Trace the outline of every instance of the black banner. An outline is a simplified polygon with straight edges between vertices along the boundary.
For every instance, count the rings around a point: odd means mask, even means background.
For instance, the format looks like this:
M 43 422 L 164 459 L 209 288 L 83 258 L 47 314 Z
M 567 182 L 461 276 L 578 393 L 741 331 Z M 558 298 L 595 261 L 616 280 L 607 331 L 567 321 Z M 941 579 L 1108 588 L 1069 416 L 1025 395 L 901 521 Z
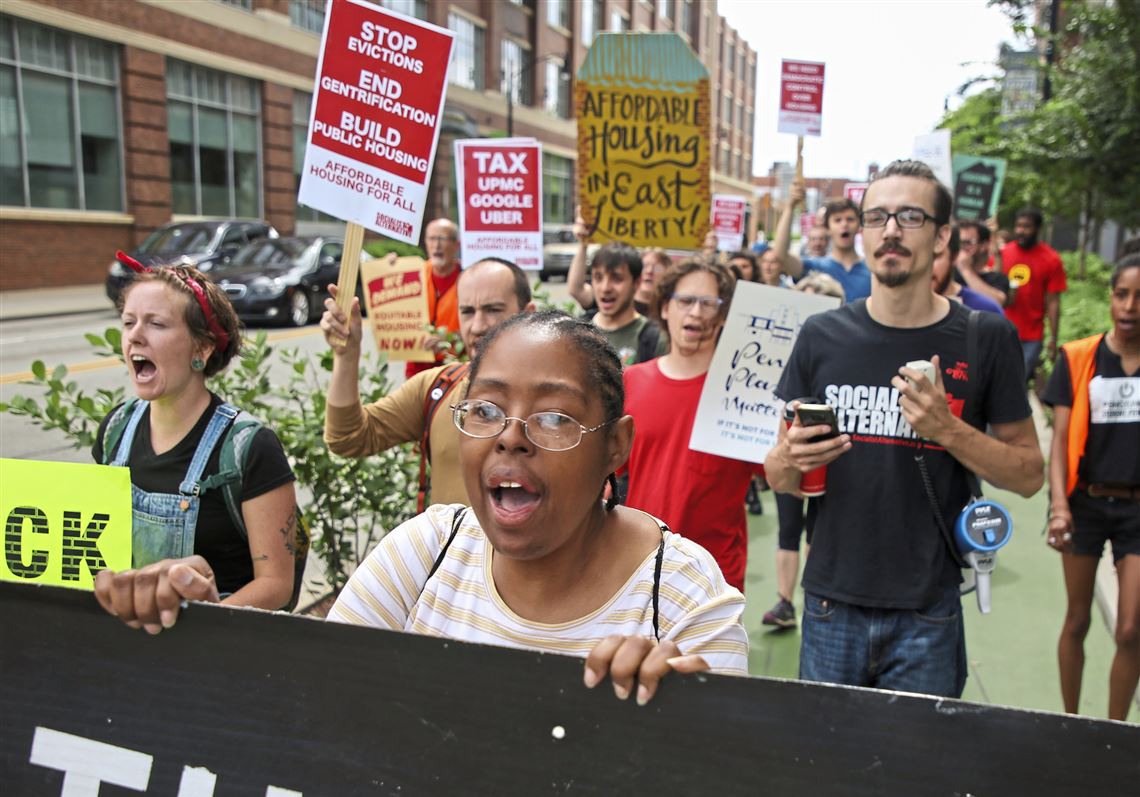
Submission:
M 0 583 L 0 791 L 9 795 L 251 795 L 462 794 L 527 795 L 554 793 L 678 795 L 982 795 L 1127 793 L 1140 781 L 1140 726 L 868 690 L 756 678 L 670 675 L 648 707 L 617 700 L 606 683 L 591 691 L 583 687 L 581 660 L 339 625 L 298 617 L 199 605 L 184 610 L 176 628 L 152 638 L 105 615 L 89 593 Z

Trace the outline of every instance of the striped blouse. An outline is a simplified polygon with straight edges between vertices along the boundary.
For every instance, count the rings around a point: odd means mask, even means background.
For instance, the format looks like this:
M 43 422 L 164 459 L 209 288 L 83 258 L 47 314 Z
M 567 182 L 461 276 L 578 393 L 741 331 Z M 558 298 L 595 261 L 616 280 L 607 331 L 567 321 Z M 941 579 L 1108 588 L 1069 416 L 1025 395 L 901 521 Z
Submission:
M 602 638 L 613 634 L 654 637 L 652 592 L 657 551 L 650 552 L 624 585 L 601 607 L 584 617 L 557 624 L 536 623 L 516 615 L 499 596 L 491 574 L 492 548 L 473 512 L 468 511 L 438 570 L 430 579 L 426 578 L 448 537 L 459 505 L 436 505 L 390 532 L 356 570 L 328 616 L 330 620 L 490 644 L 585 657 Z M 665 529 L 663 562 L 659 590 L 659 639 L 673 641 L 684 654 L 701 654 L 715 672 L 747 674 L 748 637 L 740 621 L 745 602 L 741 593 L 727 584 L 712 556 L 696 544 Z

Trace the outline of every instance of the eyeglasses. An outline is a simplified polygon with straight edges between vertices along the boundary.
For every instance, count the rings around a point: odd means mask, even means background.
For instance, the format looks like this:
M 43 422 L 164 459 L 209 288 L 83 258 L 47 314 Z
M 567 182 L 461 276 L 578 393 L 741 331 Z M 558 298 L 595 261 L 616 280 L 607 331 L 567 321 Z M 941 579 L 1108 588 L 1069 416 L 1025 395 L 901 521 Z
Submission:
M 911 229 L 922 227 L 928 219 L 939 224 L 938 219 L 919 208 L 905 207 L 893 213 L 880 208 L 874 208 L 864 211 L 860 215 L 860 220 L 863 227 L 870 228 L 885 227 L 891 218 L 895 219 L 899 227 Z
M 701 312 L 718 310 L 723 305 L 723 301 L 720 297 L 673 294 L 670 298 L 683 310 L 689 310 L 699 304 Z
M 451 406 L 454 424 L 464 434 L 472 438 L 485 439 L 496 437 L 504 431 L 509 421 L 516 420 L 522 422 L 526 438 L 538 447 L 548 451 L 563 451 L 571 449 L 579 445 L 584 435 L 601 429 L 619 419 L 615 418 L 591 428 L 584 427 L 575 419 L 563 413 L 551 411 L 535 413 L 524 419 L 506 415 L 503 409 L 489 401 L 468 399 Z
M 978 241 L 972 240 L 960 240 L 960 249 L 966 249 L 975 247 L 978 243 Z

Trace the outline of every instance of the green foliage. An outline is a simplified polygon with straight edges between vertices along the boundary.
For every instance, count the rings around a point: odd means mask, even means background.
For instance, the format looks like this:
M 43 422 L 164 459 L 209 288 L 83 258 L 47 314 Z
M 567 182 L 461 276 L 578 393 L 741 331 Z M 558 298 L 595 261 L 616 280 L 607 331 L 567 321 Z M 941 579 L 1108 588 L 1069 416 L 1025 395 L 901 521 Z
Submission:
M 1064 7 L 1067 21 L 1055 44 L 1059 57 L 1050 75 L 1054 91 L 1050 100 L 1014 119 L 1002 119 L 1000 89 L 993 88 L 967 98 L 960 107 L 946 116 L 940 126 L 951 129 L 953 152 L 1006 158 L 1008 167 L 1000 217 L 1007 226 L 1012 220 L 1011 214 L 1022 204 L 1035 204 L 1049 216 L 1060 215 L 1078 219 L 1084 213 L 1092 229 L 1110 218 L 1129 228 L 1140 225 L 1140 59 L 1136 50 L 1140 39 L 1140 12 L 1136 3 L 1099 4 L 1067 2 Z M 1029 5 L 1022 0 L 1003 0 L 995 4 L 1003 7 L 1017 25 L 1024 25 L 1024 11 Z
M 554 302 L 551 298 L 550 291 L 541 280 L 536 280 L 532 287 L 532 299 L 534 302 L 537 310 L 546 310 L 551 309 L 560 310 L 572 316 L 577 316 L 579 311 L 577 303 L 572 299 L 568 299 L 559 304 Z
M 1093 253 L 1086 256 L 1086 271 L 1083 278 L 1071 276 L 1077 273 L 1078 252 L 1068 252 L 1061 255 L 1069 278 L 1067 291 L 1062 295 L 1059 343 L 1080 339 L 1109 330 L 1112 326 L 1110 311 L 1110 281 L 1112 266 Z
M 415 256 L 425 259 L 426 253 L 419 247 L 409 244 L 384 238 L 366 242 L 363 246 L 363 250 L 372 258 L 381 258 L 392 252 L 396 253 L 398 257 Z
M 318 356 L 305 354 L 294 348 L 275 351 L 263 330 L 245 344 L 241 357 L 227 370 L 210 380 L 208 387 L 219 396 L 259 418 L 276 432 L 297 477 L 299 499 L 313 534 L 312 549 L 324 564 L 326 579 L 338 593 L 353 570 L 385 533 L 414 514 L 418 485 L 418 458 L 409 446 L 396 447 L 362 460 L 340 458 L 327 452 L 323 440 L 327 376 L 333 367 L 330 350 Z M 32 366 L 33 379 L 24 383 L 42 389 L 42 400 L 18 396 L 0 407 L 0 411 L 24 417 L 43 429 L 60 429 L 77 450 L 93 446 L 100 420 L 125 399 L 124 388 L 84 393 L 62 365 L 50 371 L 40 360 Z M 362 360 L 361 398 L 364 403 L 378 400 L 389 391 L 387 358 L 369 353 Z M 103 336 L 87 335 L 88 342 L 103 356 L 121 356 L 119 329 L 109 329 Z M 287 367 L 287 379 L 270 378 L 270 363 Z

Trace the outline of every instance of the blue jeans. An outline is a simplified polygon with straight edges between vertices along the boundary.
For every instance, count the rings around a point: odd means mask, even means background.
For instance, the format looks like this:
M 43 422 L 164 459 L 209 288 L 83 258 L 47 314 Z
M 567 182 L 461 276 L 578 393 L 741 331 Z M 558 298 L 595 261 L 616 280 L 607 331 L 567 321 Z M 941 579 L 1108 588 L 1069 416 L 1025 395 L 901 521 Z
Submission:
M 878 609 L 845 604 L 810 593 L 805 594 L 799 676 L 801 680 L 859 686 L 958 698 L 964 689 L 967 673 L 963 619 L 958 586 L 948 590 L 934 603 L 920 610 Z
M 1033 379 L 1040 356 L 1043 349 L 1043 340 L 1029 341 L 1021 341 L 1025 373 L 1026 384 Z

